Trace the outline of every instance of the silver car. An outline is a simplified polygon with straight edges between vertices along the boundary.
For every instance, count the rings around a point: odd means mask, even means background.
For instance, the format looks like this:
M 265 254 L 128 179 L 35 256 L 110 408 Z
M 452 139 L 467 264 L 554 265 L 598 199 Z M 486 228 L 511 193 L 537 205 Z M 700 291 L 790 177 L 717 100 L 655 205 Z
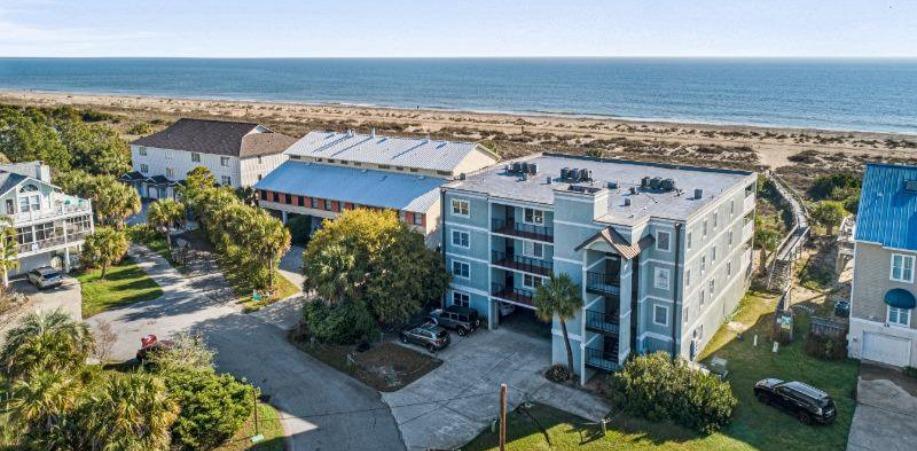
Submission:
M 28 272 L 28 280 L 39 289 L 51 288 L 59 286 L 63 283 L 63 274 L 58 270 L 49 266 L 43 266 Z

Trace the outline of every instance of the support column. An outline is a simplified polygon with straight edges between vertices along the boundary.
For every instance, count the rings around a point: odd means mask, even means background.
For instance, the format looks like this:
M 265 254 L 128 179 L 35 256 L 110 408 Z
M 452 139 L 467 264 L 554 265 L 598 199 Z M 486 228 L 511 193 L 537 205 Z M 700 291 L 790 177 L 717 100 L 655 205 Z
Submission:
M 283 224 L 287 224 L 288 220 L 288 215 L 287 211 L 283 210 L 281 210 L 282 222 Z
M 64 260 L 63 264 L 64 270 L 65 273 L 69 273 L 71 269 L 70 260 L 70 248 L 65 246 L 64 251 Z

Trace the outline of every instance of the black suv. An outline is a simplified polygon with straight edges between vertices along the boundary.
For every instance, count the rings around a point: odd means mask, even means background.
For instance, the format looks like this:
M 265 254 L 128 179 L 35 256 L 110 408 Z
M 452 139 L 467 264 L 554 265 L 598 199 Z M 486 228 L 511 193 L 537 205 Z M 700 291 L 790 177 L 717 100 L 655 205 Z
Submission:
M 468 307 L 452 305 L 443 309 L 437 309 L 432 311 L 429 318 L 437 325 L 448 329 L 455 330 L 459 336 L 464 336 L 480 327 L 480 319 L 477 311 Z
M 773 377 L 756 382 L 754 389 L 755 395 L 759 401 L 769 405 L 774 405 L 781 408 L 797 417 L 802 423 L 809 424 L 813 422 L 827 424 L 834 421 L 837 414 L 836 405 L 827 393 L 814 387 L 798 381 L 787 382 Z
M 424 346 L 431 354 L 446 347 L 450 341 L 448 333 L 445 329 L 426 323 L 418 325 L 404 328 L 400 333 L 400 339 L 403 344 L 412 343 Z

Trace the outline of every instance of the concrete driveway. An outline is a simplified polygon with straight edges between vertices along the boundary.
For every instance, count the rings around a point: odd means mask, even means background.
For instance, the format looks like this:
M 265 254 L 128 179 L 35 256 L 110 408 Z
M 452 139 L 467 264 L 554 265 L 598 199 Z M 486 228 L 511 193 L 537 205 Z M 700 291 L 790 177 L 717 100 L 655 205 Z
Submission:
M 62 286 L 55 288 L 39 290 L 25 279 L 19 279 L 11 281 L 9 289 L 26 295 L 29 299 L 29 303 L 16 311 L 8 313 L 0 322 L 0 344 L 5 336 L 6 331 L 17 325 L 20 318 L 27 313 L 35 311 L 50 311 L 60 308 L 78 321 L 82 321 L 81 306 L 81 287 L 79 281 L 66 275 Z
M 217 352 L 216 363 L 218 370 L 246 379 L 260 388 L 280 411 L 284 429 L 288 436 L 289 450 L 346 450 L 405 449 L 389 409 L 375 391 L 311 358 L 288 343 L 283 321 L 279 326 L 271 322 L 275 316 L 284 318 L 291 307 L 287 304 L 258 316 L 242 314 L 238 305 L 234 303 L 222 276 L 214 274 L 185 277 L 176 271 L 160 256 L 144 248 L 134 247 L 131 251 L 139 265 L 163 288 L 164 295 L 156 300 L 135 304 L 94 316 L 87 321 L 96 326 L 100 320 L 108 321 L 119 336 L 112 354 L 121 358 L 132 358 L 143 334 L 152 333 L 166 337 L 185 330 L 199 335 Z
M 454 449 L 464 445 L 489 426 L 499 413 L 499 388 L 501 383 L 508 383 L 509 403 L 511 409 L 526 401 L 537 401 L 594 420 L 604 417 L 611 409 L 607 403 L 585 392 L 549 382 L 542 375 L 551 363 L 551 342 L 547 340 L 502 328 L 493 331 L 479 330 L 464 338 L 452 333 L 452 345 L 436 355 L 445 362 L 432 372 L 397 392 L 382 394 L 383 399 L 391 408 L 407 448 L 411 450 L 434 449 Z
M 848 440 L 848 451 L 898 451 L 913 450 L 917 441 L 917 380 L 909 377 L 894 369 L 884 368 L 863 363 L 860 369 L 857 391 L 857 405 L 852 422 Z
M 301 288 L 304 281 L 304 277 L 302 273 L 303 256 L 304 248 L 299 246 L 293 245 L 281 259 L 279 270 L 283 276 L 292 282 L 296 286 Z

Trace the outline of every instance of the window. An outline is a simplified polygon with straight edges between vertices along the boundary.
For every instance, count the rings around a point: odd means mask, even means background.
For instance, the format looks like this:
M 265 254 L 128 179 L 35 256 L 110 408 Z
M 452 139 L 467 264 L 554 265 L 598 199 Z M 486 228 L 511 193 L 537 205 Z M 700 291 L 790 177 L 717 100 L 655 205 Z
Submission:
M 544 258 L 544 244 L 540 243 L 528 241 L 523 241 L 523 255 L 536 258 Z
M 147 156 L 147 151 L 146 147 L 138 147 L 138 152 L 140 156 Z
M 711 247 L 711 263 L 715 262 L 717 258 L 717 249 L 715 245 Z
M 257 180 L 260 181 L 262 180 L 263 176 L 262 174 L 258 174 L 257 176 Z
M 669 308 L 667 306 L 659 305 L 653 305 L 653 320 L 654 324 L 661 326 L 668 327 Z
M 332 211 L 333 207 L 333 206 L 331 201 L 327 199 L 323 199 L 322 202 L 322 208 L 327 211 Z
M 683 320 L 684 324 L 688 324 L 689 320 L 689 307 L 687 306 L 686 305 L 683 311 Z
M 541 277 L 534 276 L 530 274 L 524 274 L 522 283 L 524 287 L 533 289 L 538 287 L 542 285 L 542 281 L 543 281 Z
M 710 279 L 708 283 L 708 289 L 710 293 L 710 294 L 712 297 L 715 293 L 715 279 Z
M 413 216 L 413 224 L 416 225 L 423 225 L 424 218 L 424 214 L 420 213 L 415 213 Z
M 732 245 L 733 244 L 734 234 L 732 230 L 731 229 L 728 233 L 728 245 Z
M 731 261 L 726 263 L 726 271 L 727 277 L 730 277 L 732 273 L 732 266 Z
M 228 167 L 230 162 L 230 158 L 225 156 L 224 156 L 220 158 L 220 162 L 221 166 L 226 166 Z
M 698 294 L 698 303 L 700 308 L 703 308 L 706 298 L 706 293 L 702 286 Z
M 702 324 L 698 326 L 699 327 L 695 330 L 694 334 L 697 340 L 698 341 L 702 341 L 704 335 L 703 324 Z
M 685 275 L 685 287 L 690 286 L 691 280 L 691 270 L 689 269 L 687 269 Z
M 144 173 L 148 173 L 149 171 L 148 165 L 146 164 L 141 164 L 140 167 L 140 172 Z
M 730 217 L 733 217 L 735 212 L 735 200 L 732 200 L 730 203 Z
M 654 287 L 658 289 L 668 290 L 670 286 L 670 277 L 671 273 L 669 269 L 665 268 L 655 268 L 654 277 Z
M 706 268 L 706 256 L 701 256 L 700 263 L 700 271 L 702 275 L 705 274 Z
M 452 263 L 452 272 L 455 277 L 467 279 L 470 278 L 470 265 L 467 263 L 462 261 L 454 260 Z
M 470 213 L 470 206 L 468 200 L 452 199 L 452 210 L 453 214 L 457 216 L 468 217 Z
M 174 178 L 174 172 L 173 168 L 166 168 L 166 177 L 173 178 Z
M 456 230 L 452 230 L 452 244 L 457 247 L 466 248 L 466 249 L 470 247 L 470 236 L 468 232 L 464 231 Z
M 201 160 L 201 155 L 198 153 L 191 153 L 191 158 L 192 162 L 200 162 Z
M 892 281 L 905 282 L 910 283 L 914 281 L 914 270 L 915 256 L 912 256 L 900 254 L 892 254 L 891 261 L 891 273 L 890 278 Z
M 714 212 L 713 215 L 713 225 L 714 231 L 718 226 L 718 212 Z
M 670 252 L 670 239 L 671 235 L 670 232 L 661 231 L 657 231 L 656 238 L 656 250 L 666 252 Z
M 226 186 L 230 186 L 231 184 L 231 177 L 229 176 L 227 176 L 223 175 L 225 176 L 221 176 L 221 181 L 222 185 Z
M 543 211 L 530 208 L 525 208 L 524 213 L 523 222 L 531 224 L 541 225 L 544 221 L 544 213 Z
M 891 325 L 905 327 L 909 327 L 910 321 L 910 310 L 908 309 L 899 308 L 888 306 L 888 315 L 887 322 Z
M 687 235 L 686 244 L 687 249 L 691 249 L 692 245 L 692 234 L 690 231 Z
M 707 237 L 708 233 L 708 225 L 707 220 L 704 220 L 702 224 L 702 237 L 705 238 Z
M 262 156 L 259 155 L 257 158 L 257 162 L 258 164 L 262 164 L 263 162 Z
M 457 291 L 453 291 L 452 301 L 453 305 L 468 307 L 470 304 L 470 297 L 468 293 L 461 292 Z

